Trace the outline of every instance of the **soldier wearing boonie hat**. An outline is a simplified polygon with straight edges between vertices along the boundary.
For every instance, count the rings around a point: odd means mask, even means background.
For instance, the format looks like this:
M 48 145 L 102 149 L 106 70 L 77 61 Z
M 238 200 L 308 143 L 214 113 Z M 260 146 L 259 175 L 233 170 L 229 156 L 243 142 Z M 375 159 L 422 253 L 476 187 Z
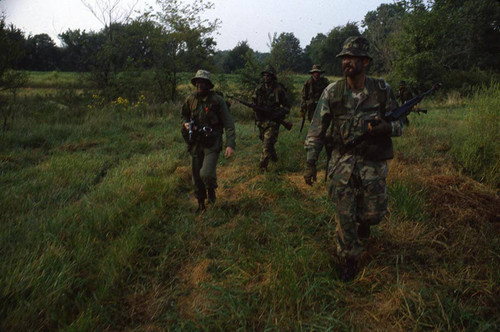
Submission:
M 311 120 L 318 101 L 320 96 L 323 91 L 330 83 L 328 79 L 322 75 L 325 71 L 321 69 L 320 65 L 314 64 L 309 72 L 311 76 L 304 84 L 302 91 L 301 107 L 300 114 L 303 119 L 307 113 L 307 118 L 310 123 Z
M 216 196 L 215 191 L 217 187 L 216 167 L 219 155 L 223 147 L 223 132 L 225 132 L 226 140 L 225 157 L 229 158 L 234 154 L 235 144 L 235 128 L 234 121 L 226 103 L 220 95 L 212 90 L 214 86 L 209 71 L 199 69 L 191 80 L 191 84 L 195 86 L 197 91 L 188 97 L 182 107 L 182 118 L 183 124 L 182 133 L 191 155 L 192 178 L 195 189 L 195 196 L 198 202 L 197 214 L 205 210 L 205 200 L 208 196 L 208 203 L 215 204 Z
M 277 81 L 277 76 L 275 68 L 269 64 L 261 73 L 263 82 L 257 86 L 253 94 L 252 99 L 253 103 L 258 106 L 274 110 L 281 108 L 286 110 L 287 115 L 289 113 L 291 106 L 286 95 L 286 90 L 284 86 Z M 264 114 L 255 112 L 255 122 L 259 130 L 259 138 L 262 142 L 263 146 L 259 161 L 259 170 L 263 172 L 267 171 L 269 161 L 276 162 L 278 157 L 275 146 L 278 140 L 280 124 L 276 119 L 272 120 L 272 114 Z
M 330 152 L 327 168 L 329 196 L 336 208 L 335 214 L 336 226 L 335 234 L 337 251 L 341 273 L 341 280 L 349 281 L 355 278 L 359 270 L 359 258 L 364 249 L 363 243 L 370 235 L 370 227 L 379 224 L 386 213 L 388 200 L 386 182 L 388 167 L 387 160 L 393 158 L 392 136 L 401 136 L 403 127 L 400 121 L 388 122 L 384 120 L 385 113 L 396 108 L 397 104 L 392 88 L 382 79 L 373 78 L 366 75 L 366 71 L 372 59 L 369 53 L 369 41 L 365 38 L 360 36 L 348 37 L 337 57 L 342 57 L 342 71 L 345 77 L 327 86 L 319 99 L 305 142 L 305 148 L 307 152 L 307 162 L 304 177 L 306 184 L 313 185 L 316 180 L 316 162 L 323 146 Z

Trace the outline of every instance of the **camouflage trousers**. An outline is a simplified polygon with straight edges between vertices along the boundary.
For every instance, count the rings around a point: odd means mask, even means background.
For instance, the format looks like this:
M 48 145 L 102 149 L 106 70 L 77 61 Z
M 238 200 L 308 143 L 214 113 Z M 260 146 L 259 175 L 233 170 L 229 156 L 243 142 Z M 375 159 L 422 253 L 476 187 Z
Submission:
M 307 118 L 309 122 L 311 122 L 317 105 L 317 103 L 310 103 L 312 104 L 308 104 L 307 109 Z
M 279 128 L 280 124 L 273 121 L 262 121 L 257 123 L 259 130 L 259 137 L 263 144 L 263 149 L 260 158 L 260 167 L 267 167 L 269 160 L 277 161 L 277 154 L 275 149 L 275 145 L 278 139 L 279 133 Z
M 338 163 L 330 169 L 329 195 L 336 208 L 336 229 L 335 233 L 338 255 L 343 258 L 356 258 L 361 254 L 363 247 L 357 232 L 359 225 L 363 224 L 368 225 L 375 225 L 380 223 L 387 210 L 388 198 L 386 184 L 386 179 L 388 171 L 387 162 L 376 162 L 364 161 L 359 157 L 351 156 L 341 163 Z

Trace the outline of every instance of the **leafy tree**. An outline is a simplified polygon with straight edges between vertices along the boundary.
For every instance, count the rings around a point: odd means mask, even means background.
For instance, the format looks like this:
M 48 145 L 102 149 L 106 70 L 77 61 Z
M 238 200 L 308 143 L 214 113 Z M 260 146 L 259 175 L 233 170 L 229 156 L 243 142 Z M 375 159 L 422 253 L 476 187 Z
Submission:
M 155 35 L 153 40 L 154 48 L 153 52 L 155 80 L 161 98 L 165 100 L 175 100 L 177 96 L 177 77 L 179 72 L 188 70 L 193 71 L 200 68 L 209 66 L 208 57 L 215 53 L 215 42 L 210 35 L 219 27 L 219 20 L 210 21 L 201 18 L 201 14 L 205 11 L 213 8 L 213 4 L 202 0 L 195 0 L 186 6 L 179 0 L 157 0 L 160 10 L 153 14 L 152 19 L 157 23 L 161 30 Z
M 23 32 L 12 25 L 7 26 L 4 16 L 0 16 L 0 49 L 5 51 L 0 52 L 0 78 L 2 77 L 4 72 L 10 69 L 17 68 L 19 64 L 21 59 L 24 55 L 24 46 L 25 40 Z
M 244 56 L 245 64 L 244 68 L 240 69 L 239 72 L 240 79 L 238 80 L 239 84 L 239 88 L 240 94 L 249 99 L 257 85 L 261 82 L 261 74 L 263 63 L 257 58 L 256 53 L 249 49 Z
M 244 68 L 247 60 L 245 57 L 248 51 L 253 51 L 249 46 L 247 41 L 242 41 L 237 44 L 234 48 L 227 53 L 222 64 L 224 72 L 229 73 L 233 72 L 236 70 Z
M 321 65 L 321 50 L 323 43 L 327 37 L 325 34 L 321 33 L 318 34 L 312 38 L 310 44 L 306 46 L 305 51 L 306 55 L 308 56 L 312 63 Z
M 393 66 L 397 58 L 397 54 L 390 43 L 394 37 L 401 29 L 401 21 L 406 12 L 402 3 L 396 3 L 392 4 L 381 4 L 375 11 L 371 11 L 366 14 L 361 26 L 365 28 L 364 35 L 370 42 L 370 53 L 374 60 L 371 66 L 372 71 L 379 73 L 388 73 Z
M 297 72 L 301 72 L 308 69 L 307 68 L 310 63 L 306 55 L 300 46 L 300 41 L 295 37 L 293 33 L 282 33 L 278 36 L 276 32 L 272 37 L 269 35 L 271 52 L 271 63 L 276 66 L 278 71 L 285 71 L 287 70 Z
M 442 67 L 440 67 L 434 55 L 438 42 L 437 36 L 435 30 L 440 28 L 441 22 L 437 16 L 432 16 L 429 9 L 421 2 L 413 2 L 411 9 L 403 19 L 401 32 L 395 37 L 394 46 L 398 54 L 398 60 L 396 63 L 395 69 L 400 78 L 404 78 L 414 83 L 423 84 L 428 85 L 442 76 Z
M 457 68 L 464 69 L 475 67 L 482 69 L 500 69 L 500 59 L 498 55 L 500 54 L 500 2 L 495 0 L 472 1 L 470 0 L 456 1 L 446 0 L 435 0 L 431 12 L 432 15 L 438 17 L 441 24 L 441 31 L 437 31 L 439 38 L 438 48 L 436 52 L 440 62 L 447 65 L 447 69 Z
M 123 23 L 128 22 L 138 1 L 134 0 L 133 4 L 125 0 L 80 0 L 89 10 L 104 26 L 102 32 L 106 37 L 105 42 L 100 49 L 95 55 L 95 59 L 92 72 L 92 77 L 95 82 L 101 88 L 107 88 L 111 86 L 116 74 L 120 71 L 119 56 L 119 51 L 120 46 L 115 39 L 115 30 L 120 29 Z M 128 8 L 124 7 L 129 4 Z
M 352 23 L 351 22 L 343 26 L 336 27 L 331 30 L 325 38 L 323 34 L 319 34 L 312 40 L 310 50 L 313 55 L 312 59 L 314 63 L 321 64 L 323 68 L 327 73 L 338 76 L 342 76 L 341 67 L 341 60 L 335 57 L 341 51 L 344 41 L 351 36 L 359 36 L 361 34 L 356 23 Z
M 24 36 L 20 30 L 11 25 L 7 27 L 4 16 L 0 16 L 0 50 L 9 50 L 6 52 L 0 52 L 0 91 L 8 91 L 12 93 L 12 98 L 8 98 L 4 93 L 0 94 L 0 113 L 3 119 L 3 127 L 4 132 L 7 128 L 7 122 L 9 118 L 13 119 L 16 107 L 17 107 L 16 98 L 18 89 L 26 84 L 27 80 L 27 75 L 25 72 L 17 71 L 13 69 L 23 55 L 23 51 Z
M 93 65 L 97 59 L 96 56 L 104 44 L 105 42 L 105 38 L 103 34 L 90 31 L 90 32 L 78 30 L 68 30 L 60 34 L 59 37 L 63 44 L 61 49 L 62 57 L 61 66 L 63 70 L 82 72 L 87 72 L 91 70 Z
M 421 85 L 429 85 L 434 82 L 439 81 L 444 82 L 449 87 L 459 88 L 463 86 L 481 84 L 489 75 L 476 75 L 480 70 L 493 70 L 498 72 L 500 68 L 500 61 L 498 57 L 500 49 L 500 2 L 492 0 L 485 0 L 480 2 L 469 0 L 461 1 L 437 0 L 429 4 L 420 1 L 415 0 L 403 2 L 407 11 L 402 21 L 402 30 L 394 37 L 394 46 L 399 57 L 395 67 L 394 77 L 405 78 Z
M 55 70 L 58 66 L 60 55 L 59 48 L 57 48 L 56 44 L 48 34 L 38 34 L 33 36 L 28 36 L 28 37 L 25 43 L 25 55 L 21 61 L 21 65 L 23 69 L 39 71 L 46 71 Z

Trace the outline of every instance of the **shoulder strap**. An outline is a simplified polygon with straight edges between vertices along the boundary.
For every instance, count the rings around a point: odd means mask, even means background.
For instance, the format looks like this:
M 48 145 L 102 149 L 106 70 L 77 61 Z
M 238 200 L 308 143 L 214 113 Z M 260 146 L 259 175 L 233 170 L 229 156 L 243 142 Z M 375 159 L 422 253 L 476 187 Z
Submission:
M 279 83 L 277 83 L 274 89 L 275 103 L 278 104 L 279 104 L 279 88 L 285 88 Z
M 197 108 L 198 104 L 198 100 L 194 94 L 193 94 L 188 97 L 188 106 L 189 104 L 191 118 L 193 118 L 193 111 Z
M 307 94 L 307 96 L 310 96 L 312 93 L 312 79 L 310 78 L 305 82 L 304 86 L 305 84 L 305 90 Z
M 377 97 L 377 99 L 379 103 L 381 112 L 385 114 L 387 99 L 387 84 L 384 79 L 374 79 L 375 86 Z
M 335 83 L 333 93 L 333 98 L 331 102 L 331 104 L 335 106 L 336 107 L 341 103 L 344 97 L 345 85 L 345 79 L 341 79 Z

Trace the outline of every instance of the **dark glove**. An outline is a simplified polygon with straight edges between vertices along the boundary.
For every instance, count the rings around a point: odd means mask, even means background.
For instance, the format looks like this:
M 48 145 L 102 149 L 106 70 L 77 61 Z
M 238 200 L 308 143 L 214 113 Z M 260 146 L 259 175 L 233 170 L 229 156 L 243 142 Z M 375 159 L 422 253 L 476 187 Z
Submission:
M 311 186 L 312 186 L 315 181 L 316 183 L 317 177 L 317 170 L 315 164 L 311 163 L 308 162 L 306 168 L 304 176 L 305 182 L 305 183 Z
M 377 123 L 375 125 L 371 125 L 371 124 L 368 126 L 370 135 L 375 136 L 391 136 L 392 132 L 392 123 L 388 122 L 383 119 L 379 119 Z

